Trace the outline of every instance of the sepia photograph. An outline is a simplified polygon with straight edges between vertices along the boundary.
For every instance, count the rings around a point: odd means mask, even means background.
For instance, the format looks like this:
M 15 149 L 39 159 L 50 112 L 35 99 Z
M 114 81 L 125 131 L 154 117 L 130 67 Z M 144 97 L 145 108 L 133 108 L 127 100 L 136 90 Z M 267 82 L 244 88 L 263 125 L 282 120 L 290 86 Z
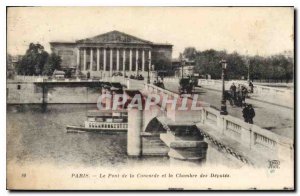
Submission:
M 86 7 L 17 7 L 7 6 L 6 11 L 6 159 L 6 190 L 249 190 L 264 190 L 295 191 L 295 186 L 295 59 L 294 54 L 295 38 L 295 7 L 106 7 L 102 6 Z

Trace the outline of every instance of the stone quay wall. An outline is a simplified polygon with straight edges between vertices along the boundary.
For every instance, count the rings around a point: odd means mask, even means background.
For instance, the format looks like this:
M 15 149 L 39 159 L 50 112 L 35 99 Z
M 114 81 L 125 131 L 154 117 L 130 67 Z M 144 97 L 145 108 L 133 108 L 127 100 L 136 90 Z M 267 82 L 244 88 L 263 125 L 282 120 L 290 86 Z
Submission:
M 96 106 L 97 100 L 102 90 L 96 88 L 84 87 L 49 87 L 47 95 L 47 103 L 84 103 L 82 104 L 89 103 L 95 103 L 95 108 Z M 8 82 L 6 88 L 7 94 L 6 92 L 7 98 L 7 104 L 38 104 L 42 103 L 43 94 L 42 93 L 42 88 L 38 86 L 31 82 Z

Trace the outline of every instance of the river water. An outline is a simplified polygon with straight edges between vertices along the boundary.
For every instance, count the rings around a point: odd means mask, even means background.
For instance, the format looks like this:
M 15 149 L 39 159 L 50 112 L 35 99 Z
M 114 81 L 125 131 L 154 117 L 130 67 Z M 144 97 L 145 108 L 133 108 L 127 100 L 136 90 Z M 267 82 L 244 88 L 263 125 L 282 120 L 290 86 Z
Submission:
M 45 163 L 52 163 L 56 165 L 106 166 L 127 166 L 133 163 L 152 166 L 156 165 L 163 166 L 170 165 L 170 159 L 167 157 L 143 157 L 138 159 L 134 159 L 127 156 L 127 137 L 126 133 L 114 135 L 101 134 L 97 133 L 66 133 L 65 129 L 66 125 L 82 125 L 86 117 L 86 111 L 90 109 L 95 109 L 95 105 L 71 104 L 49 104 L 47 112 L 43 113 L 38 105 L 25 106 L 22 110 L 17 110 L 12 106 L 7 106 L 7 162 L 13 161 L 21 165 L 33 162 L 42 164 Z M 217 147 L 207 141 L 209 144 L 206 162 L 192 163 L 201 165 L 205 164 L 216 165 L 220 164 L 231 167 L 241 167 L 242 163 L 233 157 L 218 150 Z

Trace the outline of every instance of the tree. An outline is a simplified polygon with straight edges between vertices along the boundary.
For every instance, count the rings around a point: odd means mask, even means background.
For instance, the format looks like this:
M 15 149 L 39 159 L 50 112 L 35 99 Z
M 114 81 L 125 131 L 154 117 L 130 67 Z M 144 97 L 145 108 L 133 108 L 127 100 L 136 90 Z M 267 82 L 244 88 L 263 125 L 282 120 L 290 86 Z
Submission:
M 193 47 L 188 47 L 184 49 L 183 55 L 184 57 L 189 59 L 190 60 L 195 60 L 197 53 L 196 49 Z
M 37 44 L 31 43 L 30 43 L 29 47 L 26 52 L 25 54 L 16 66 L 16 70 L 18 74 L 29 75 L 38 75 L 42 73 L 43 69 L 48 57 L 48 54 L 45 50 L 44 52 L 44 47 L 38 43 Z
M 286 82 L 293 79 L 294 67 L 294 62 L 293 57 L 282 54 L 275 55 L 266 57 L 258 56 L 243 56 L 237 53 L 238 52 L 228 53 L 225 51 L 218 51 L 211 49 L 203 51 L 198 51 L 193 47 L 189 47 L 184 50 L 183 54 L 180 53 L 179 58 L 183 56 L 191 60 L 195 60 L 195 70 L 202 74 L 209 74 L 214 79 L 221 79 L 221 65 L 218 63 L 223 59 L 227 60 L 227 65 L 226 74 L 228 79 L 240 79 L 243 75 L 245 78 L 248 74 L 248 64 L 249 62 L 250 77 L 251 79 L 266 80 L 286 80 Z
M 51 53 L 51 54 L 48 58 L 45 66 L 43 70 L 43 74 L 48 76 L 52 75 L 55 69 L 60 70 L 61 68 L 61 64 L 62 60 L 60 56 L 56 55 L 55 53 Z

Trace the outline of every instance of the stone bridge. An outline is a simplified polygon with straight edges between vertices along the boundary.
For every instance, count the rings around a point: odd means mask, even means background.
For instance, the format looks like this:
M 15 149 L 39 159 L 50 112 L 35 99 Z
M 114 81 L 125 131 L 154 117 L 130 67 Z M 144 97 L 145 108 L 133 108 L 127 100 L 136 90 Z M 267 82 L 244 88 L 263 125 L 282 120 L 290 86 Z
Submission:
M 141 110 L 134 108 L 128 111 L 128 154 L 132 156 L 153 155 L 167 155 L 174 159 L 189 160 L 201 160 L 205 159 L 207 148 L 207 141 L 209 141 L 218 147 L 221 152 L 228 153 L 243 162 L 253 165 L 264 165 L 270 160 L 278 160 L 291 163 L 294 159 L 294 145 L 293 140 L 260 127 L 256 125 L 247 124 L 240 119 L 229 115 L 224 116 L 219 114 L 219 111 L 209 106 L 209 104 L 196 100 L 201 105 L 201 109 L 193 111 L 182 111 L 177 108 L 173 109 L 170 104 L 167 104 L 165 109 L 161 109 L 161 102 L 151 106 L 149 110 Z M 127 86 L 126 93 L 132 98 L 133 94 L 140 93 L 145 100 L 150 95 L 156 94 L 161 97 L 167 97 L 167 101 L 176 98 L 182 99 L 179 95 L 174 92 L 152 85 L 123 78 L 108 78 L 107 81 L 114 82 L 119 82 Z M 255 89 L 255 94 L 262 97 L 266 94 L 274 94 L 273 99 L 293 95 L 293 91 L 268 87 L 263 87 L 257 86 Z M 19 103 L 23 88 L 17 89 L 19 82 L 8 84 L 12 86 L 8 95 L 8 103 Z M 68 85 L 71 83 L 82 86 L 91 85 L 98 85 L 104 80 L 96 81 L 91 80 L 85 81 L 71 81 L 67 80 L 61 81 L 48 81 L 53 85 Z M 199 85 L 205 85 L 211 88 L 219 89 L 219 81 L 199 80 Z M 36 103 L 40 103 L 49 98 L 43 96 L 41 101 L 41 94 L 33 93 L 36 97 Z M 39 78 L 34 78 L 30 83 L 25 85 L 41 84 L 44 80 Z M 32 101 L 32 96 L 27 98 Z M 91 101 L 95 102 L 95 96 Z M 31 91 L 35 92 L 33 86 Z M 29 92 L 25 87 L 24 91 Z M 13 92 L 18 90 L 18 94 Z M 187 102 L 192 102 L 190 98 Z M 232 83 L 226 83 L 227 86 Z
M 165 110 L 161 110 L 160 103 L 154 106 L 149 110 L 143 110 L 133 109 L 128 111 L 128 154 L 132 156 L 151 155 L 162 155 L 168 154 L 169 157 L 184 160 L 196 160 L 205 159 L 205 155 L 207 146 L 206 142 L 208 140 L 218 147 L 220 151 L 230 154 L 241 161 L 248 164 L 256 166 L 266 165 L 269 160 L 279 160 L 287 163 L 291 163 L 294 157 L 294 147 L 293 140 L 273 133 L 256 125 L 246 123 L 239 119 L 229 115 L 220 115 L 219 111 L 213 108 L 209 107 L 209 104 L 201 102 L 202 108 L 196 111 L 186 111 L 172 110 L 168 104 Z M 140 92 L 145 98 L 150 94 L 156 94 L 160 96 L 167 96 L 169 100 L 180 95 L 150 84 L 145 84 L 144 88 Z

